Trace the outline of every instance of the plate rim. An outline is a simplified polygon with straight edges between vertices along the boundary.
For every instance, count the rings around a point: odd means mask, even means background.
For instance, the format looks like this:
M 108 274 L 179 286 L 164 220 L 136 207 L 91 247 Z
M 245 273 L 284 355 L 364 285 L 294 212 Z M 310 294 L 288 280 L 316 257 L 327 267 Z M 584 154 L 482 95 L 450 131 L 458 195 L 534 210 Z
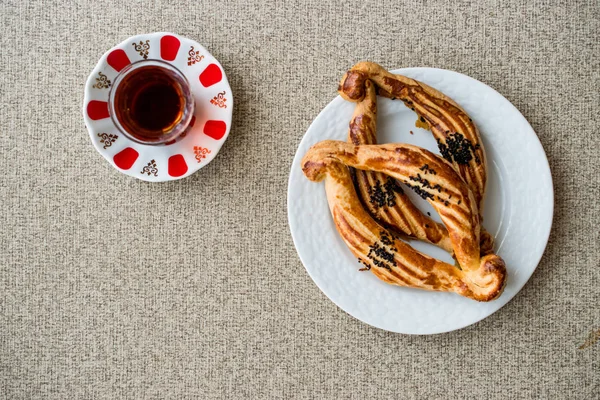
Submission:
M 552 173 L 547 155 L 539 137 L 529 122 L 513 103 L 491 86 L 472 77 L 453 70 L 430 67 L 409 67 L 392 69 L 388 71 L 395 74 L 402 74 L 414 72 L 431 71 L 454 74 L 483 85 L 505 100 L 513 112 L 524 121 L 533 134 L 535 145 L 541 150 L 542 160 L 548 172 L 550 204 L 548 210 L 550 222 L 543 238 L 544 245 L 542 250 L 536 259 L 535 264 L 522 283 L 517 289 L 512 297 L 499 307 L 486 315 L 474 318 L 474 320 L 460 326 L 449 329 L 441 329 L 426 333 L 408 332 L 387 329 L 362 319 L 345 309 L 335 300 L 318 284 L 298 249 L 298 238 L 295 229 L 296 225 L 291 216 L 291 200 L 290 195 L 294 166 L 298 164 L 303 155 L 300 155 L 299 150 L 307 137 L 309 131 L 317 119 L 321 117 L 327 110 L 344 101 L 339 95 L 333 98 L 317 115 L 311 122 L 296 147 L 296 151 L 292 160 L 288 177 L 287 199 L 286 204 L 287 210 L 288 224 L 296 252 L 306 272 L 320 291 L 341 310 L 355 319 L 374 328 L 399 334 L 420 336 L 435 335 L 457 331 L 473 325 L 493 315 L 512 301 L 529 281 L 536 270 L 547 249 L 554 220 L 555 197 Z

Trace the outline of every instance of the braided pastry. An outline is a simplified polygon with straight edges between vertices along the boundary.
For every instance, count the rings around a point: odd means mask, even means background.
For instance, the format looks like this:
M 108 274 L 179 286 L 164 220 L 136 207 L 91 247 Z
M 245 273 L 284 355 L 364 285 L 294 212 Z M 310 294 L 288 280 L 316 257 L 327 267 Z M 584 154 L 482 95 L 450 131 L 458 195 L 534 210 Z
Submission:
M 389 98 L 402 100 L 406 105 L 418 114 L 417 126 L 431 130 L 437 142 L 442 156 L 452 164 L 454 168 L 469 186 L 473 193 L 480 213 L 481 213 L 487 177 L 486 170 L 486 160 L 482 142 L 477 128 L 463 109 L 451 99 L 440 92 L 421 82 L 399 75 L 392 74 L 376 63 L 368 62 L 360 62 L 351 68 L 342 78 L 338 90 L 339 94 L 346 100 L 353 102 L 361 101 L 366 95 L 366 80 L 371 80 L 378 88 L 378 94 Z
M 432 130 L 442 156 L 451 163 L 460 176 L 467 182 L 475 197 L 481 218 L 487 178 L 485 151 L 477 128 L 465 111 L 449 97 L 421 82 L 403 76 L 390 73 L 378 64 L 370 62 L 360 62 L 350 69 L 341 79 L 338 92 L 344 99 L 358 103 L 355 112 L 355 117 L 366 108 L 360 104 L 364 102 L 370 103 L 374 96 L 370 93 L 371 81 L 377 86 L 379 95 L 394 99 L 398 98 L 419 115 L 416 126 Z M 396 219 L 392 224 L 370 209 L 376 218 L 419 239 L 431 242 L 450 252 L 444 236 L 436 243 L 430 239 L 432 231 L 437 231 L 444 235 L 444 231 L 424 220 L 421 213 L 408 207 L 396 208 L 402 216 L 417 222 L 410 233 L 403 229 L 401 222 Z M 493 250 L 493 237 L 483 229 L 481 233 L 481 254 L 490 254 Z M 361 143 L 351 140 L 355 144 L 376 144 L 375 136 L 369 137 L 364 133 Z M 421 226 L 421 233 L 424 226 L 430 227 L 426 234 L 415 235 Z M 359 188 L 361 195 L 365 198 L 363 189 Z M 373 139 L 368 143 L 367 138 Z
M 312 147 L 302 159 L 303 172 L 311 181 L 319 181 L 326 178 L 326 189 L 329 206 L 338 231 L 355 256 L 380 279 L 393 284 L 431 290 L 454 292 L 479 301 L 489 301 L 499 296 L 504 288 L 506 273 L 504 261 L 497 255 L 491 254 L 480 257 L 479 239 L 480 229 L 477 202 L 468 186 L 447 161 L 426 150 L 406 144 L 366 145 L 357 146 L 339 141 L 323 141 Z M 380 172 L 402 181 L 429 202 L 440 215 L 447 229 L 460 269 L 422 254 L 397 238 L 389 231 L 377 223 L 363 208 L 358 198 L 347 166 L 363 170 Z
M 394 179 L 379 172 L 356 170 L 355 175 L 357 189 L 367 209 L 375 219 L 407 235 L 436 245 L 447 251 L 452 253 L 452 246 L 446 228 L 424 215 L 411 201 Z M 376 117 L 377 109 L 375 88 L 369 79 L 364 82 L 365 88 L 365 97 L 357 103 L 349 126 L 348 141 L 356 145 L 367 144 L 376 144 Z

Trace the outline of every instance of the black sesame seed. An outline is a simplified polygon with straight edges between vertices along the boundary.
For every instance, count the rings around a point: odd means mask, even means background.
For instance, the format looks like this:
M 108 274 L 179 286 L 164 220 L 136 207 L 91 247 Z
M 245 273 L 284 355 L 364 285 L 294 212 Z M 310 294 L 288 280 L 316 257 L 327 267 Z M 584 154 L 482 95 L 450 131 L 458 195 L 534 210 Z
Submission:
M 380 181 L 378 180 L 374 185 L 368 188 L 369 200 L 372 205 L 376 207 L 383 207 L 387 203 L 385 194 L 384 194 L 382 186 Z
M 380 240 L 379 240 L 371 245 L 367 256 L 375 266 L 391 270 L 392 267 L 396 266 L 394 258 L 394 253 L 398 251 L 396 248 L 391 246 L 393 243 L 393 238 L 387 231 L 380 231 Z
M 431 194 L 425 191 L 420 187 L 417 185 L 413 185 L 407 184 L 412 190 L 422 198 L 426 200 L 429 199 L 433 199 L 434 196 Z
M 378 208 L 386 206 L 390 207 L 394 207 L 396 205 L 396 201 L 395 194 L 397 193 L 404 194 L 402 189 L 392 177 L 388 177 L 385 183 L 382 185 L 380 181 L 378 181 L 372 186 L 368 188 L 369 198 L 369 202 L 374 206 Z
M 482 162 L 477 155 L 473 156 L 474 152 L 478 149 L 478 144 L 474 145 L 459 132 L 456 132 L 446 137 L 445 143 L 442 143 L 438 138 L 438 145 L 441 155 L 448 161 L 464 165 L 468 164 L 473 158 L 478 165 Z
M 435 175 L 437 174 L 436 171 L 431 168 L 428 164 L 424 164 L 423 166 L 418 169 L 422 171 L 425 173 L 429 173 Z
M 388 207 L 393 207 L 396 205 L 396 201 L 395 194 L 397 193 L 402 194 L 404 193 L 402 189 L 398 184 L 394 178 L 388 177 L 384 185 L 384 191 L 386 198 L 386 202 Z
M 380 231 L 381 241 L 382 243 L 386 245 L 390 245 L 393 243 L 389 235 L 384 231 Z

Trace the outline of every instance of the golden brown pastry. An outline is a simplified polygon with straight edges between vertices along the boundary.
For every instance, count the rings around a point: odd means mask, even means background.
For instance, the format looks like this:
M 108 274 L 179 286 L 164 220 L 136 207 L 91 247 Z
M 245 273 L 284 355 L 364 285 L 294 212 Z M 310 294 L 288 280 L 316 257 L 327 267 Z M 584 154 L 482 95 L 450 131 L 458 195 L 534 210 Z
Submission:
M 486 160 L 482 142 L 477 128 L 465 111 L 449 97 L 421 82 L 399 75 L 392 74 L 376 63 L 368 62 L 360 62 L 351 68 L 342 78 L 338 90 L 340 95 L 348 101 L 357 102 L 361 101 L 366 95 L 365 86 L 367 80 L 371 80 L 378 88 L 379 95 L 401 100 L 410 108 L 418 114 L 417 126 L 431 130 L 438 144 L 441 155 L 447 160 L 452 163 L 454 168 L 470 187 L 473 193 L 481 215 L 487 177 L 486 170 Z
M 370 62 L 360 62 L 350 69 L 341 80 L 338 91 L 344 99 L 358 103 L 357 110 L 363 101 L 369 101 L 368 87 L 372 80 L 378 88 L 378 94 L 394 99 L 398 98 L 419 115 L 416 126 L 431 130 L 438 144 L 439 150 L 443 157 L 452 163 L 454 168 L 469 185 L 475 196 L 481 218 L 482 215 L 487 175 L 486 159 L 483 145 L 477 128 L 465 111 L 449 97 L 421 82 L 403 76 L 390 73 L 377 64 Z M 494 239 L 487 231 L 481 230 L 481 255 L 493 253 Z M 448 251 L 447 242 L 443 237 L 439 243 L 433 243 Z M 432 228 L 427 232 L 432 238 L 432 232 L 438 229 Z M 415 236 L 422 240 L 433 242 L 421 236 Z M 421 220 L 423 228 L 426 222 Z
M 438 246 L 447 251 L 452 253 L 452 246 L 446 229 L 443 225 L 436 222 L 426 216 L 413 204 L 395 179 L 379 172 L 356 170 L 355 175 L 357 190 L 366 208 L 376 220 L 411 237 L 426 241 Z M 356 145 L 367 144 L 376 144 L 376 124 L 377 104 L 375 88 L 369 79 L 364 82 L 365 88 L 365 97 L 357 103 L 349 126 L 348 141 Z
M 366 145 L 357 146 L 339 141 L 323 141 L 312 147 L 302 159 L 303 172 L 310 180 L 319 181 L 326 178 L 326 189 L 329 205 L 338 231 L 355 256 L 380 279 L 392 284 L 439 291 L 452 291 L 479 301 L 488 301 L 500 296 L 507 276 L 503 260 L 495 254 L 480 257 L 479 240 L 480 229 L 477 203 L 467 184 L 463 181 L 450 164 L 427 150 L 406 144 Z M 422 254 L 397 238 L 389 231 L 377 223 L 363 208 L 358 198 L 347 166 L 363 170 L 380 172 L 402 181 L 430 203 L 440 215 L 449 233 L 455 256 L 460 265 L 461 269 Z

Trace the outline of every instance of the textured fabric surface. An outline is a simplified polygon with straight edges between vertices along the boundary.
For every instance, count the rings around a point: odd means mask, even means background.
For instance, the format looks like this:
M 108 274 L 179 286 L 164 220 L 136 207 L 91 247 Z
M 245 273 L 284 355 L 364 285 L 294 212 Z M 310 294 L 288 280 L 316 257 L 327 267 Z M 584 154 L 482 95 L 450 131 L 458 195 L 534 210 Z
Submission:
M 381 1 L 377 2 L 320 0 L 275 2 L 131 1 L 127 5 L 98 1 L 33 1 L 1 0 L 0 5 L 0 151 L 0 399 L 222 398 L 227 399 L 290 398 L 407 398 L 548 398 L 591 399 L 600 396 L 600 342 L 578 349 L 600 325 L 600 165 L 598 158 L 600 147 L 600 7 L 596 1 Z M 338 80 L 347 68 L 366 58 L 388 67 L 429 66 L 459 71 L 491 85 L 516 105 L 536 130 L 550 161 L 556 195 L 554 223 L 548 248 L 533 278 L 509 304 L 486 320 L 457 332 L 426 337 L 397 335 L 371 328 L 338 309 L 315 287 L 296 255 L 287 224 L 286 207 L 287 176 L 296 147 L 313 118 L 335 95 Z M 136 33 L 170 30 L 199 41 L 224 65 L 236 102 L 231 135 L 215 161 L 188 179 L 152 185 L 117 173 L 93 148 L 81 117 L 84 82 L 100 56 L 113 45 Z

